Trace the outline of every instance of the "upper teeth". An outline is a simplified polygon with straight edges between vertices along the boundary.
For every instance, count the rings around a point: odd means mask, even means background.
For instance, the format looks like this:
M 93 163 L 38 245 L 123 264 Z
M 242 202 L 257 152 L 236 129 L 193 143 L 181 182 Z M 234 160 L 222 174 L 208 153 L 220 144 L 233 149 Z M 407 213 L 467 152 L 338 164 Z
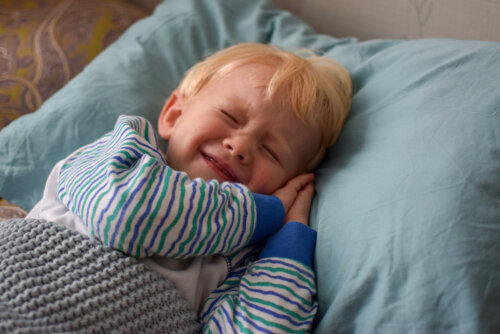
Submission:
M 226 169 L 219 165 L 217 161 L 211 157 L 210 156 L 206 156 L 208 160 L 215 163 L 215 165 L 217 165 L 221 170 L 221 171 L 229 177 L 232 178 L 232 176 Z

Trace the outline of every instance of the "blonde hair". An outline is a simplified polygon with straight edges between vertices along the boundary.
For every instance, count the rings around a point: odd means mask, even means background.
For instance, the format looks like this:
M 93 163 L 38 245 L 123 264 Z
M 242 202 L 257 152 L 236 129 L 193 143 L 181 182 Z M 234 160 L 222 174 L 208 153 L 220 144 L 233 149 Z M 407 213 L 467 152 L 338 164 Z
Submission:
M 181 94 L 187 98 L 194 96 L 211 80 L 225 74 L 238 67 L 252 63 L 270 65 L 277 68 L 267 84 L 266 90 L 267 98 L 271 98 L 279 92 L 286 92 L 293 110 L 297 117 L 310 126 L 316 127 L 320 134 L 320 145 L 319 150 L 308 169 L 314 168 L 321 160 L 327 148 L 335 143 L 340 134 L 344 122 L 350 109 L 352 85 L 349 74 L 343 66 L 334 60 L 324 57 L 317 56 L 310 50 L 301 50 L 303 57 L 274 46 L 255 43 L 245 43 L 233 46 L 216 53 L 192 67 L 186 74 L 178 87 Z

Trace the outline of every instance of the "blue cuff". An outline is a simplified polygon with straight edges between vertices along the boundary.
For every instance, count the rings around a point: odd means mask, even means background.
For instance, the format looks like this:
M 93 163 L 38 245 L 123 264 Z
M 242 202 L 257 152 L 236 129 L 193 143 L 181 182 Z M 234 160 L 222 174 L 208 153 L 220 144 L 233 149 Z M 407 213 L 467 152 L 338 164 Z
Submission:
M 266 245 L 260 254 L 260 258 L 280 257 L 292 259 L 300 262 L 312 268 L 314 259 L 314 254 L 317 234 L 316 231 L 305 225 L 297 222 L 292 221 L 285 224 L 282 229 L 267 240 Z
M 257 217 L 255 230 L 249 243 L 255 243 L 265 239 L 276 232 L 284 225 L 285 213 L 283 205 L 280 199 L 273 195 L 263 195 L 255 193 L 252 193 L 256 204 Z

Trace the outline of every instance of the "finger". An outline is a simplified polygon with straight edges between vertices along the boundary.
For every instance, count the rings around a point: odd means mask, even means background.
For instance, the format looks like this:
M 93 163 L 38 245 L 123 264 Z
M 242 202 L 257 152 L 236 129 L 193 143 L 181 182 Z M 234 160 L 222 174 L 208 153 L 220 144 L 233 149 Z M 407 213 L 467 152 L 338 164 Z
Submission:
M 280 199 L 283 205 L 285 212 L 285 214 L 289 210 L 293 203 L 297 195 L 297 191 L 294 190 L 289 187 L 283 187 L 276 191 L 274 194 L 276 196 Z
M 303 210 L 309 211 L 312 199 L 313 199 L 314 193 L 314 187 L 313 183 L 308 183 L 298 194 L 295 202 L 297 202 L 298 206 Z
M 293 204 L 298 194 L 304 186 L 308 184 L 312 184 L 314 178 L 314 174 L 310 173 L 302 174 L 297 176 L 292 179 L 284 186 L 276 191 L 274 194 L 276 196 L 280 199 L 284 207 L 286 213 Z
M 288 221 L 295 221 L 300 222 L 306 225 L 310 224 L 309 223 L 309 215 L 311 204 L 312 199 L 314 195 L 314 188 L 313 183 L 309 183 L 298 193 L 297 197 L 292 206 L 287 214 L 286 219 Z
M 312 183 L 314 179 L 314 174 L 312 173 L 304 173 L 306 174 L 301 174 L 295 177 L 289 181 L 285 187 L 290 187 L 294 189 L 294 190 L 298 192 L 308 184 Z

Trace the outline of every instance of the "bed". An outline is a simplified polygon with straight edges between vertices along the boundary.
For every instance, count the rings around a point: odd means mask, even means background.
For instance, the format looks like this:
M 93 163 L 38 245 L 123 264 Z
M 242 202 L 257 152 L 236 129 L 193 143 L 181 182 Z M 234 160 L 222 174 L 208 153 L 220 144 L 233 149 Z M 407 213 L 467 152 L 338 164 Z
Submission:
M 315 262 L 317 277 L 319 310 L 315 323 L 315 333 L 500 333 L 500 88 L 500 3 L 490 1 L 372 1 L 276 0 L 274 4 L 267 0 L 164 0 L 158 5 L 153 14 L 137 21 L 78 74 L 34 111 L 12 121 L 0 131 L 0 197 L 28 211 L 41 196 L 45 179 L 55 162 L 110 130 L 119 114 L 142 115 L 154 124 L 164 101 L 184 73 L 191 65 L 215 51 L 239 42 L 262 42 L 276 44 L 290 50 L 309 48 L 341 62 L 351 73 L 354 87 L 351 112 L 339 141 L 328 151 L 325 159 L 316 172 L 316 193 L 311 213 L 311 224 L 318 232 Z

